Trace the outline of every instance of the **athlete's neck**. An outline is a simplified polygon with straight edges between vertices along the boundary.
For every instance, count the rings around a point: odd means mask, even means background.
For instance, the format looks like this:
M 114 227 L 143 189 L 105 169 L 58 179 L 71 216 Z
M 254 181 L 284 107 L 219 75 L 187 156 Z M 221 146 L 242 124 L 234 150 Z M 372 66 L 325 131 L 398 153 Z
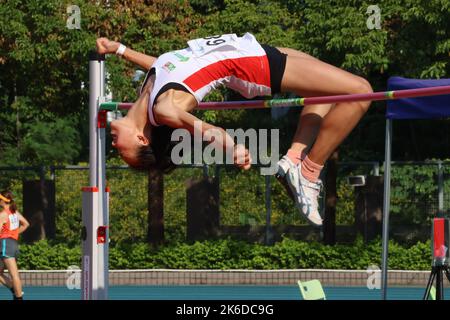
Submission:
M 142 94 L 139 98 L 132 106 L 128 111 L 126 117 L 135 124 L 137 129 L 140 131 L 144 131 L 144 130 L 148 123 L 148 106 L 149 94 Z

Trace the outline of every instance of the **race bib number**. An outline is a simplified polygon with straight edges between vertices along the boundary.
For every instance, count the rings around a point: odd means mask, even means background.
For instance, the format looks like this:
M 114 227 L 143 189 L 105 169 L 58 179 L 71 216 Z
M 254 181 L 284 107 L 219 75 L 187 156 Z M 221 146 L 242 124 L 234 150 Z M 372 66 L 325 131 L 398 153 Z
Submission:
M 191 40 L 187 42 L 192 51 L 196 56 L 201 56 L 210 52 L 227 46 L 238 49 L 238 38 L 236 34 L 225 34 L 223 35 L 219 35 L 202 38 Z
M 17 214 L 10 214 L 9 217 L 10 226 L 10 230 L 15 230 L 19 228 L 19 219 Z

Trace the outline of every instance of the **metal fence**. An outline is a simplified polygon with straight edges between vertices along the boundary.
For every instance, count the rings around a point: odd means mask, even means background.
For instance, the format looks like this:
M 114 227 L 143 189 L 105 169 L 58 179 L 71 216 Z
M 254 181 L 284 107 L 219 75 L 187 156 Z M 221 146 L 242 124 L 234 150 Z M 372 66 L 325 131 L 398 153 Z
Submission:
M 220 192 L 220 212 L 221 226 L 245 226 L 270 232 L 271 228 L 282 226 L 302 226 L 306 224 L 282 187 L 273 176 L 261 176 L 258 171 L 259 167 L 243 172 L 231 166 L 214 166 L 190 165 L 176 170 L 165 178 L 164 192 L 165 198 L 164 213 L 166 237 L 182 240 L 186 230 L 186 188 L 185 181 L 190 178 L 213 176 L 219 178 Z M 391 225 L 403 232 L 409 233 L 413 230 L 428 230 L 432 217 L 440 213 L 450 214 L 450 162 L 431 161 L 427 162 L 392 162 L 391 212 Z M 56 239 L 65 242 L 78 242 L 81 225 L 81 195 L 80 188 L 88 184 L 88 166 L 52 166 L 50 167 L 0 167 L 0 187 L 12 189 L 20 209 L 22 206 L 22 186 L 24 180 L 45 179 L 54 181 L 56 193 Z M 111 190 L 110 197 L 111 237 L 112 241 L 145 241 L 148 221 L 147 190 L 148 180 L 147 175 L 130 170 L 127 166 L 111 166 L 107 167 L 107 183 Z M 376 162 L 341 162 L 338 167 L 337 188 L 338 199 L 336 214 L 336 221 L 338 226 L 352 226 L 355 220 L 355 189 L 348 182 L 348 177 L 358 175 L 383 175 L 383 166 Z M 404 231 L 400 230 L 406 226 L 412 226 Z

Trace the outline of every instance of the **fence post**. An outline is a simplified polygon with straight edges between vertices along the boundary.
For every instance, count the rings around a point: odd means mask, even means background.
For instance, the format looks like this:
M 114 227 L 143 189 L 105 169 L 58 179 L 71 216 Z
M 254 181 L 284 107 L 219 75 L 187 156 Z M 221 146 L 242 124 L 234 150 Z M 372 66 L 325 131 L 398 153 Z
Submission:
M 187 229 L 187 237 L 188 241 L 202 240 L 217 236 L 219 234 L 220 222 L 219 199 L 219 189 L 218 180 L 215 178 L 204 177 L 200 179 L 188 179 L 186 185 L 186 207 Z
M 330 245 L 334 245 L 336 242 L 336 215 L 337 193 L 336 187 L 337 171 L 338 151 L 334 151 L 331 156 L 327 162 L 327 167 L 325 181 L 325 198 L 325 214 L 323 225 L 323 235 L 324 243 Z
M 372 240 L 378 236 L 381 232 L 382 222 L 383 189 L 383 176 L 367 176 L 365 180 L 365 185 L 355 187 L 355 224 L 358 233 L 362 234 L 365 242 Z
M 273 230 L 271 224 L 271 176 L 269 175 L 265 175 L 265 196 L 266 218 L 266 223 L 265 244 L 267 245 L 271 245 L 274 243 L 274 239 Z
M 439 160 L 437 165 L 438 165 L 438 212 L 439 215 L 443 215 L 444 211 L 444 178 L 442 161 L 440 160 Z
M 163 172 L 156 168 L 151 168 L 148 173 L 148 229 L 147 236 L 148 242 L 156 246 L 164 242 L 164 179 Z
M 30 226 L 23 235 L 24 241 L 30 243 L 43 239 L 53 239 L 56 233 L 55 210 L 55 184 L 53 180 L 45 180 L 45 167 L 39 167 L 39 180 L 27 180 L 23 181 L 22 193 L 23 195 L 23 214 L 30 221 Z

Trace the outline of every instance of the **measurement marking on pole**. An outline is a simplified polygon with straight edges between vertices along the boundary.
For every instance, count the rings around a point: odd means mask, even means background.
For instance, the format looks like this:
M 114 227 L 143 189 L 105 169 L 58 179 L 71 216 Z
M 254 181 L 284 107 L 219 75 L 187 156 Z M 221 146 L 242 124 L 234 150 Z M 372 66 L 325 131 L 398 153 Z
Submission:
M 89 277 L 90 273 L 89 269 L 90 265 L 90 258 L 88 255 L 84 255 L 86 256 L 83 256 L 83 280 L 84 284 L 83 291 L 84 300 L 89 300 L 90 296 L 90 287 L 89 285 L 90 281 Z

